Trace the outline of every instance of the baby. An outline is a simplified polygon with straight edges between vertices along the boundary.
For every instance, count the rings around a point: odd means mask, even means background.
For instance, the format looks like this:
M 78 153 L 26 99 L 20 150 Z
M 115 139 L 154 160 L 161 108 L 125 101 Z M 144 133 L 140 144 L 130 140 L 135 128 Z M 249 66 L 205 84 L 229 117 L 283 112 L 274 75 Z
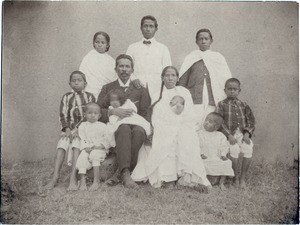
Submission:
M 205 167 L 207 175 L 214 176 L 220 176 L 219 183 L 221 190 L 225 189 L 224 183 L 227 176 L 234 176 L 234 174 L 231 161 L 225 156 L 228 152 L 229 148 L 227 140 L 224 134 L 218 131 L 223 122 L 223 118 L 217 113 L 213 112 L 208 114 L 204 122 L 203 127 L 204 125 L 204 130 L 198 131 L 200 147 L 201 156 L 204 162 Z
M 99 179 L 100 171 L 100 164 L 105 160 L 106 156 L 109 151 L 110 145 L 108 137 L 109 134 L 107 126 L 103 123 L 97 120 L 101 117 L 100 108 L 96 103 L 87 103 L 85 110 L 85 117 L 87 121 L 82 123 L 81 124 L 78 129 L 78 132 L 81 139 L 81 152 L 77 160 L 76 167 L 79 171 L 80 177 L 80 183 L 79 190 L 87 190 L 86 181 L 86 174 L 87 170 L 93 168 L 94 172 L 94 178 L 93 183 L 89 190 L 94 191 L 98 189 L 100 181 Z
M 147 136 L 151 134 L 150 123 L 147 121 L 141 116 L 137 114 L 137 108 L 135 104 L 129 99 L 126 99 L 124 94 L 121 90 L 115 89 L 109 92 L 107 98 L 108 96 L 108 100 L 110 103 L 109 109 L 117 108 L 130 109 L 132 110 L 132 115 L 128 117 L 122 118 L 119 117 L 115 115 L 111 115 L 109 118 L 109 124 L 108 124 L 110 128 L 112 133 L 114 133 L 118 128 L 121 124 L 129 124 L 141 126 L 145 131 Z
M 184 107 L 185 101 L 183 97 L 177 95 L 175 96 L 171 99 L 170 103 L 169 103 L 172 110 L 175 114 L 180 115 L 184 109 Z

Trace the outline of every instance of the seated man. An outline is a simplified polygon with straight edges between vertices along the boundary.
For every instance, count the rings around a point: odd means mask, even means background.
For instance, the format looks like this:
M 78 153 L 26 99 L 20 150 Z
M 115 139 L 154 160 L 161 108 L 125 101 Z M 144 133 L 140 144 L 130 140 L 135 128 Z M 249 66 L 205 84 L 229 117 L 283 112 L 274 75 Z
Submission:
M 120 108 L 108 109 L 110 103 L 106 97 L 109 92 L 114 89 L 118 89 L 123 91 L 127 99 L 129 99 L 136 105 L 138 114 L 144 117 L 146 116 L 147 110 L 150 104 L 150 97 L 147 90 L 142 87 L 138 89 L 133 84 L 130 77 L 133 72 L 133 61 L 130 56 L 123 54 L 117 57 L 115 70 L 119 78 L 115 81 L 108 84 L 104 85 L 98 97 L 97 102 L 101 108 L 101 115 L 102 113 L 101 121 L 107 123 L 109 115 L 115 115 L 121 118 L 127 117 L 132 115 L 132 109 L 124 109 Z M 136 166 L 139 150 L 143 144 L 146 138 L 146 134 L 144 129 L 137 125 L 121 124 L 115 133 L 117 162 L 118 164 L 118 169 L 114 176 L 106 182 L 111 185 L 117 183 L 117 178 L 120 174 L 121 179 L 125 187 L 132 188 L 138 188 L 138 185 L 131 179 L 130 173 Z

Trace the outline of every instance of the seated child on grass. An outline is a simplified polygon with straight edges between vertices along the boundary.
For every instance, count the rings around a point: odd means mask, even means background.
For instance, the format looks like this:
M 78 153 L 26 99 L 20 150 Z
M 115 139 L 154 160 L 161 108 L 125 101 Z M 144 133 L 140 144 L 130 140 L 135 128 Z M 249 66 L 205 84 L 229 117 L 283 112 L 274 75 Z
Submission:
M 59 176 L 60 169 L 64 160 L 65 152 L 69 149 L 69 151 L 73 151 L 73 156 L 70 160 L 72 166 L 72 170 L 68 190 L 77 190 L 77 184 L 76 172 L 75 164 L 80 152 L 80 141 L 77 129 L 79 125 L 83 118 L 83 108 L 87 103 L 91 102 L 95 102 L 95 97 L 90 93 L 84 91 L 86 84 L 86 80 L 85 76 L 82 72 L 78 71 L 73 71 L 70 76 L 69 84 L 73 91 L 65 94 L 62 98 L 60 106 L 60 119 L 62 130 L 61 137 L 57 145 L 57 151 L 55 161 L 53 179 L 44 187 L 47 189 L 52 189 L 57 184 Z
M 235 174 L 234 183 L 236 187 L 240 186 L 242 188 L 246 188 L 245 177 L 249 168 L 252 156 L 253 150 L 253 143 L 250 138 L 253 134 L 255 127 L 255 119 L 251 109 L 248 105 L 237 98 L 241 90 L 240 87 L 240 81 L 235 78 L 231 78 L 226 81 L 225 86 L 225 92 L 228 97 L 224 100 L 219 102 L 217 106 L 216 111 L 223 117 L 224 121 L 221 127 L 221 130 L 225 135 L 228 139 L 230 146 L 229 150 L 232 162 L 232 166 Z M 238 161 L 239 153 L 243 153 L 243 157 L 241 175 L 239 180 L 238 178 Z
M 110 115 L 109 120 L 108 126 L 110 127 L 110 131 L 113 133 L 116 131 L 121 124 L 129 124 L 141 126 L 145 130 L 146 134 L 146 135 L 150 135 L 151 132 L 150 127 L 150 123 L 141 116 L 137 114 L 137 108 L 135 104 L 129 99 L 126 99 L 124 94 L 121 90 L 115 89 L 109 92 L 107 97 L 110 104 L 109 109 L 118 108 L 127 109 L 131 109 L 132 111 L 132 115 L 128 117 L 122 118 L 119 117 L 115 115 Z
M 231 161 L 226 157 L 229 147 L 227 140 L 223 133 L 216 131 L 219 129 L 223 122 L 222 116 L 214 112 L 208 114 L 203 124 L 204 130 L 198 131 L 200 147 L 201 156 L 203 160 L 207 175 L 212 176 L 220 176 L 219 183 L 220 188 L 223 190 L 225 189 L 224 183 L 227 176 L 234 176 L 234 174 Z
M 85 110 L 85 117 L 87 121 L 80 124 L 78 131 L 81 141 L 81 152 L 77 160 L 76 167 L 79 171 L 80 177 L 80 183 L 79 190 L 87 190 L 86 181 L 86 174 L 87 170 L 93 168 L 94 179 L 92 185 L 89 190 L 94 191 L 98 189 L 100 181 L 99 179 L 100 173 L 100 165 L 105 159 L 108 152 L 109 152 L 110 144 L 108 140 L 108 130 L 106 124 L 98 121 L 101 116 L 100 109 L 99 105 L 95 103 L 87 103 Z

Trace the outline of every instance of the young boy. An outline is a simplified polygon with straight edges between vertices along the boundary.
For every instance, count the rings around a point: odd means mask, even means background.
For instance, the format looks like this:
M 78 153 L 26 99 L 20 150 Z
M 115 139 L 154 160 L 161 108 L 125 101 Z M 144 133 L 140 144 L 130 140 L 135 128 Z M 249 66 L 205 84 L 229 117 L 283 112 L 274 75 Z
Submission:
M 81 123 L 78 129 L 78 132 L 81 139 L 81 147 L 80 145 L 81 152 L 76 163 L 76 167 L 79 171 L 80 177 L 80 183 L 79 190 L 87 190 L 86 181 L 86 174 L 87 170 L 93 168 L 94 179 L 92 185 L 89 190 L 94 191 L 98 189 L 100 182 L 99 178 L 100 174 L 100 165 L 105 159 L 108 153 L 111 146 L 109 140 L 109 131 L 107 125 L 97 120 L 101 117 L 100 108 L 98 104 L 91 102 L 86 105 L 85 110 L 85 117 L 87 121 Z
M 73 91 L 65 94 L 62 98 L 60 106 L 60 120 L 62 128 L 61 138 L 58 142 L 57 147 L 57 151 L 55 161 L 54 172 L 52 180 L 44 187 L 47 189 L 53 189 L 57 182 L 59 177 L 59 173 L 64 159 L 65 153 L 69 148 L 73 150 L 72 170 L 68 190 L 77 190 L 76 166 L 76 161 L 79 155 L 80 150 L 80 140 L 77 129 L 83 118 L 83 108 L 87 103 L 91 102 L 95 102 L 95 97 L 91 93 L 83 91 L 87 84 L 85 75 L 79 71 L 73 71 L 70 76 L 69 84 Z
M 246 188 L 245 177 L 249 168 L 252 156 L 253 150 L 253 144 L 250 138 L 253 134 L 255 127 L 255 119 L 251 109 L 248 105 L 237 98 L 241 90 L 240 87 L 240 81 L 235 78 L 231 78 L 226 81 L 224 90 L 227 96 L 225 100 L 219 102 L 215 111 L 222 115 L 224 122 L 222 125 L 220 130 L 224 133 L 228 140 L 230 144 L 230 154 L 232 162 L 232 166 L 235 174 L 234 183 L 236 187 L 240 186 L 242 188 Z M 244 153 L 243 157 L 241 175 L 239 180 L 237 175 L 238 165 L 238 159 L 239 153 Z
M 142 85 L 142 86 L 147 87 L 151 98 L 152 102 L 156 101 L 158 99 L 152 99 L 154 94 L 158 93 L 160 91 L 161 83 L 161 74 L 163 69 L 167 66 L 172 65 L 169 51 L 168 47 L 161 43 L 157 42 L 154 36 L 158 29 L 158 24 L 156 18 L 150 15 L 146 15 L 141 20 L 141 26 L 140 28 L 143 36 L 143 40 L 132 44 L 128 48 L 126 54 L 131 56 L 134 62 L 134 73 L 131 78 L 134 84 L 137 88 Z

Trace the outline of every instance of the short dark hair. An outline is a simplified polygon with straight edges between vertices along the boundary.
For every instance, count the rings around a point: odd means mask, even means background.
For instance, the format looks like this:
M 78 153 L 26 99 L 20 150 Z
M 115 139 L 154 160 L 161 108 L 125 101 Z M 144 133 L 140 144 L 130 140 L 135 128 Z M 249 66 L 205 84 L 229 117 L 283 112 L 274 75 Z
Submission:
M 150 15 L 146 15 L 148 16 L 144 16 L 141 20 L 141 28 L 143 25 L 144 21 L 148 19 L 149 20 L 150 20 L 154 21 L 156 29 L 158 26 L 158 25 L 157 21 L 155 17 Z
M 94 43 L 98 35 L 100 35 L 104 36 L 108 44 L 106 51 L 107 52 L 109 50 L 110 46 L 110 37 L 106 32 L 100 31 L 96 33 L 95 32 L 93 39 L 93 45 L 94 47 Z
M 196 34 L 196 42 L 198 38 L 198 35 L 203 32 L 205 32 L 209 34 L 212 41 L 213 39 L 212 34 L 210 30 L 206 28 L 203 28 L 199 30 L 198 31 Z
M 96 107 L 100 110 L 98 111 L 101 112 L 101 108 L 97 103 L 93 102 L 91 102 L 87 103 L 84 107 L 84 112 L 86 112 L 87 111 L 89 106 L 98 106 Z
M 212 112 L 208 114 L 207 117 L 209 116 L 213 116 L 214 118 L 215 123 L 216 121 L 217 126 L 217 130 L 220 128 L 224 121 L 223 117 L 221 116 L 222 115 L 216 112 Z
M 131 56 L 124 54 L 122 54 L 120 55 L 116 58 L 116 62 L 115 67 L 119 66 L 118 65 L 118 60 L 123 59 L 127 59 L 131 61 L 132 69 L 134 66 L 133 60 Z
M 78 74 L 81 75 L 85 83 L 86 81 L 86 77 L 84 73 L 80 71 L 74 71 L 70 74 L 69 81 L 70 83 L 72 78 L 72 77 L 74 74 Z
M 110 90 L 106 97 L 107 97 L 107 101 L 109 105 L 110 101 L 110 99 L 112 95 L 114 95 L 118 96 L 120 103 L 120 105 L 123 105 L 127 99 L 126 98 L 125 94 L 123 93 L 124 92 L 118 89 L 113 89 L 111 90 Z
M 233 82 L 238 84 L 240 87 L 240 81 L 236 78 L 232 78 L 228 79 L 225 83 L 225 89 L 228 84 L 229 83 Z

